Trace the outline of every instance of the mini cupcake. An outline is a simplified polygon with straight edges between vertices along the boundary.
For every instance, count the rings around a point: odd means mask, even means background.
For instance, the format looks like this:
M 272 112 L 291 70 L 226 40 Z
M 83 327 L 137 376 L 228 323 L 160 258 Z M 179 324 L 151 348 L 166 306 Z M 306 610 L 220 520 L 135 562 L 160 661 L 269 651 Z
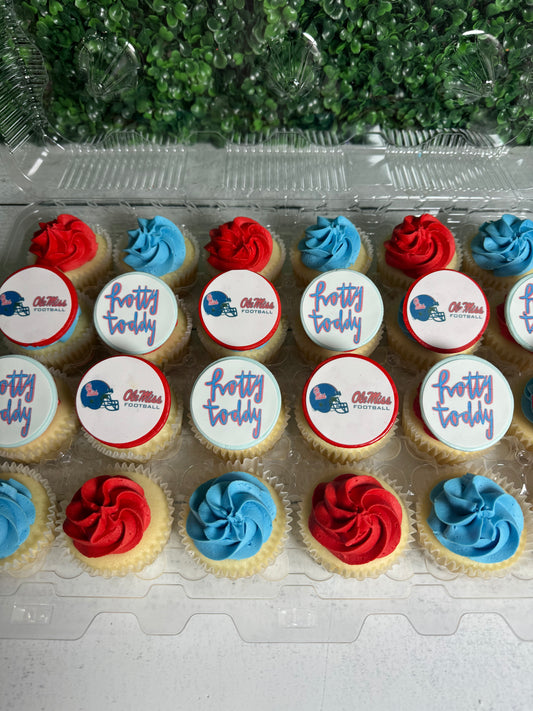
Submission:
M 172 526 L 173 504 L 167 487 L 140 467 L 115 467 L 107 473 L 89 479 L 78 489 L 67 506 L 62 526 L 64 543 L 71 557 L 88 573 L 105 577 L 120 576 L 141 571 L 155 560 L 168 541 Z
M 533 452 L 533 377 L 528 373 L 513 384 L 513 390 L 515 403 L 512 422 L 509 433 L 517 438 L 522 446 L 528 450 Z
M 223 273 L 212 279 L 203 290 L 198 304 L 200 321 L 198 332 L 200 340 L 211 356 L 216 359 L 236 355 L 251 358 L 260 362 L 267 362 L 273 359 L 283 344 L 287 330 L 287 321 L 281 314 L 281 302 L 277 291 L 269 281 L 257 273 L 247 270 L 232 270 Z
M 431 487 L 430 491 L 420 499 L 417 509 L 417 525 L 421 544 L 437 562 L 454 572 L 463 573 L 473 577 L 480 576 L 503 575 L 509 567 L 517 563 L 528 545 L 531 523 L 530 510 L 523 497 L 506 483 L 501 486 L 482 474 L 455 472 L 455 476 L 450 475 Z
M 192 319 L 181 301 L 177 299 L 170 287 L 159 278 L 140 272 L 130 272 L 116 277 L 103 288 L 96 300 L 94 310 L 94 325 L 99 336 L 112 352 L 139 356 L 159 367 L 179 361 L 186 351 L 189 343 L 192 326 Z
M 79 424 L 75 415 L 73 399 L 67 384 L 59 375 L 52 375 L 41 363 L 24 356 L 7 355 L 0 358 L 0 456 L 16 461 L 27 463 L 43 461 L 56 458 L 60 452 L 67 450 L 79 428 Z
M 412 282 L 422 276 L 441 269 L 459 269 L 461 265 L 461 254 L 459 246 L 450 230 L 431 214 L 423 214 L 419 216 L 407 215 L 402 222 L 394 227 L 390 239 L 386 240 L 378 253 L 378 272 L 384 283 L 392 287 L 408 289 Z
M 163 373 L 154 365 L 136 356 L 113 356 L 94 365 L 85 373 L 78 386 L 76 398 L 76 410 L 86 437 L 96 449 L 113 458 L 143 463 L 168 448 L 180 436 L 183 410 L 180 400 L 176 397 Z
M 209 231 L 210 241 L 205 247 L 209 255 L 207 260 L 211 273 L 215 275 L 225 271 L 246 269 L 260 274 L 270 281 L 275 281 L 281 271 L 285 257 L 285 246 L 279 237 L 251 218 L 245 217 L 236 217 L 231 221 Z
M 234 356 L 221 359 L 210 364 L 198 377 L 193 386 L 190 399 L 190 414 L 191 426 L 195 435 L 204 446 L 227 461 L 240 461 L 262 455 L 276 444 L 285 430 L 288 419 L 288 411 L 282 399 L 278 383 L 272 373 L 261 363 L 248 358 Z
M 5 338 L 6 345 L 11 352 L 29 356 L 49 367 L 63 369 L 88 361 L 95 343 L 95 333 L 92 324 L 91 305 L 89 299 L 82 293 L 78 294 L 69 279 L 60 270 L 39 266 L 31 266 L 19 270 L 6 279 L 0 288 L 0 328 Z
M 185 290 L 193 284 L 196 278 L 199 255 L 199 251 L 195 238 L 184 226 L 180 229 L 172 222 L 163 216 L 156 216 L 151 219 L 137 218 L 138 229 L 128 231 L 129 241 L 118 245 L 115 251 L 115 265 L 118 272 L 133 271 L 148 273 L 163 280 L 174 291 Z
M 26 467 L 12 463 L 0 465 L 0 571 L 19 575 L 33 572 L 35 565 L 41 562 L 54 538 L 55 514 L 55 498 L 47 482 L 36 472 Z
M 34 233 L 29 250 L 34 257 L 34 263 L 39 266 L 54 267 L 65 273 L 76 289 L 86 291 L 100 288 L 109 277 L 112 266 L 112 254 L 111 241 L 107 232 L 99 226 L 90 227 L 78 218 L 68 214 L 60 214 L 55 220 L 39 223 L 40 229 Z
M 301 401 L 296 410 L 296 421 L 302 435 L 309 445 L 331 461 L 337 463 L 353 462 L 373 455 L 385 446 L 393 436 L 398 409 L 398 394 L 392 378 L 382 367 L 370 359 L 356 355 L 340 355 L 329 359 L 316 367 L 304 387 Z
M 363 274 L 344 269 L 327 272 L 317 277 L 307 286 L 300 300 L 300 312 L 293 325 L 293 334 L 300 353 L 308 360 L 314 363 L 318 363 L 340 353 L 347 353 L 368 356 L 378 347 L 381 338 L 384 307 L 380 292 L 372 281 Z
M 231 471 L 206 481 L 193 492 L 183 513 L 181 531 L 186 548 L 196 561 L 208 572 L 220 577 L 237 578 L 248 577 L 263 571 L 272 563 L 282 550 L 288 534 L 290 518 L 287 497 L 280 486 L 244 471 Z
M 512 286 L 524 276 L 533 272 L 533 221 L 529 219 L 523 219 L 511 214 L 504 214 L 500 219 L 484 222 L 471 240 L 469 246 L 465 251 L 465 271 L 474 277 L 483 287 L 508 292 Z
M 291 261 L 297 284 L 305 285 L 323 273 L 335 269 L 347 269 L 365 274 L 368 270 L 372 261 L 373 253 L 371 242 L 365 234 L 358 231 L 354 225 L 346 218 L 341 215 L 333 219 L 322 217 L 317 217 L 317 223 L 306 228 L 303 236 L 291 251 Z
M 348 577 L 361 579 L 377 577 L 391 567 L 407 548 L 410 536 L 410 518 L 408 510 L 393 486 L 363 471 L 357 471 L 341 474 L 318 484 L 305 498 L 300 513 L 300 528 L 305 546 L 316 561 L 329 571 Z

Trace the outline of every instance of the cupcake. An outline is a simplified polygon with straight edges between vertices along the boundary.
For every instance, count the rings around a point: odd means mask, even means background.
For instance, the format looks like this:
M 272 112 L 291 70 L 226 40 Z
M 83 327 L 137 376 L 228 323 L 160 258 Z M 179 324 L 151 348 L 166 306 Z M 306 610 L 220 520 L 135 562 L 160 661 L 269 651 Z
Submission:
M 167 284 L 158 278 L 141 272 L 129 272 L 116 277 L 103 288 L 96 300 L 94 310 L 94 323 L 99 337 L 113 352 L 140 356 L 159 367 L 176 362 L 184 355 L 189 343 L 193 320 Z
M 69 447 L 79 427 L 75 414 L 73 399 L 67 384 L 59 375 L 53 375 L 39 362 L 24 356 L 9 355 L 0 357 L 0 456 L 24 463 L 39 462 L 55 458 Z
M 530 373 L 521 378 L 513 384 L 513 391 L 515 404 L 512 422 L 509 433 L 517 438 L 521 445 L 529 451 L 533 451 L 533 378 Z
M 281 487 L 259 477 L 243 471 L 231 471 L 204 482 L 194 491 L 183 513 L 182 535 L 186 548 L 196 561 L 208 572 L 220 577 L 237 578 L 247 577 L 261 572 L 271 564 L 281 551 L 288 534 L 290 518 L 287 498 Z
M 91 444 L 107 456 L 130 461 L 143 462 L 164 451 L 180 436 L 182 421 L 182 405 L 173 392 L 166 378 L 156 366 L 136 356 L 113 356 L 92 366 L 82 378 L 78 386 L 76 398 L 76 410 L 85 435 Z
M 305 285 L 323 273 L 335 269 L 347 269 L 363 273 L 367 272 L 372 261 L 373 253 L 372 246 L 367 236 L 357 230 L 355 226 L 346 218 L 341 215 L 333 219 L 322 217 L 317 217 L 317 223 L 306 228 L 303 236 L 291 251 L 291 261 L 297 284 Z
M 316 367 L 304 387 L 301 401 L 296 410 L 296 421 L 302 435 L 309 445 L 332 462 L 343 463 L 359 460 L 373 455 L 385 446 L 393 436 L 398 407 L 398 396 L 395 384 L 389 374 L 379 365 L 368 358 L 356 355 L 339 355 L 327 360 Z
M 162 216 L 156 216 L 152 219 L 138 218 L 138 229 L 128 231 L 129 242 L 120 244 L 115 252 L 115 265 L 118 272 L 133 271 L 144 272 L 161 279 L 174 291 L 187 289 L 193 284 L 196 278 L 199 254 L 195 238 L 185 227 L 179 229 L 174 223 Z
M 465 271 L 474 277 L 483 287 L 508 292 L 512 286 L 524 276 L 533 272 L 533 221 L 529 219 L 523 219 L 511 214 L 504 214 L 500 219 L 484 222 L 470 241 L 469 248 L 465 250 Z
M 247 358 L 235 356 L 221 359 L 210 364 L 198 377 L 193 386 L 190 399 L 190 418 L 193 431 L 203 445 L 225 460 L 239 461 L 261 455 L 273 447 L 283 434 L 288 420 L 288 411 L 282 400 L 278 383 L 271 372 L 261 363 Z
M 380 292 L 372 281 L 363 274 L 345 269 L 338 269 L 323 274 L 315 278 L 306 288 L 301 298 L 299 317 L 295 319 L 293 334 L 300 353 L 308 360 L 314 363 L 318 363 L 340 353 L 348 353 L 369 356 L 379 344 L 381 338 L 384 307 Z
M 225 271 L 246 269 L 260 274 L 270 281 L 275 281 L 281 271 L 285 257 L 285 246 L 279 237 L 268 230 L 256 221 L 247 217 L 236 217 L 231 221 L 209 231 L 210 241 L 205 247 L 209 255 L 207 260 L 211 273 L 215 275 Z
M 526 548 L 531 518 L 523 497 L 518 492 L 514 492 L 508 484 L 501 486 L 484 475 L 468 472 L 460 475 L 446 477 L 431 487 L 430 491 L 420 499 L 417 509 L 417 525 L 421 544 L 437 562 L 454 572 L 464 573 L 472 577 L 504 574 L 507 569 L 518 561 Z
M 24 466 L 12 463 L 0 465 L 0 571 L 16 574 L 33 573 L 35 564 L 40 563 L 54 538 L 55 514 L 55 498 L 47 482 L 36 472 Z
M 362 471 L 344 473 L 320 483 L 305 497 L 300 514 L 300 528 L 304 543 L 314 559 L 329 571 L 346 577 L 363 578 L 374 578 L 390 568 L 407 548 L 410 535 L 410 520 L 407 508 L 394 488 L 390 484 Z
M 172 526 L 173 505 L 167 487 L 139 467 L 129 467 L 114 468 L 107 473 L 88 479 L 76 492 L 67 506 L 62 527 L 64 544 L 72 558 L 88 573 L 105 577 L 122 576 L 132 572 L 139 572 L 152 563 L 162 551 L 169 538 Z
M 273 359 L 283 344 L 287 330 L 287 321 L 281 315 L 281 303 L 277 291 L 269 281 L 257 273 L 249 270 L 230 270 L 213 278 L 202 291 L 198 305 L 200 322 L 198 333 L 200 340 L 210 355 L 215 359 L 237 355 L 250 358 L 262 362 L 267 362 Z
M 402 425 L 405 433 L 418 449 L 432 456 L 440 463 L 452 463 L 483 456 L 504 437 L 510 426 L 514 407 L 512 391 L 504 375 L 491 363 L 476 356 L 457 355 L 441 361 L 429 370 L 419 390 L 413 389 L 405 395 L 402 416 Z
M 110 236 L 99 226 L 90 227 L 77 217 L 67 214 L 60 214 L 57 218 L 48 222 L 39 223 L 40 229 L 34 233 L 29 250 L 33 256 L 35 265 L 55 268 L 65 273 L 77 290 L 88 290 L 99 289 L 109 277 L 112 266 L 112 253 Z
M 407 289 L 415 279 L 437 270 L 446 269 L 458 270 L 461 265 L 461 254 L 457 243 L 451 231 L 436 218 L 428 213 L 419 216 L 407 215 L 402 222 L 394 227 L 391 236 L 378 251 L 378 272 L 384 283 L 392 287 Z
M 69 279 L 59 270 L 47 267 L 31 266 L 19 270 L 6 279 L 0 288 L 0 329 L 5 338 L 5 343 L 11 352 L 29 356 L 49 367 L 63 369 L 83 363 L 90 357 L 95 341 L 90 302 L 84 294 L 78 294 Z

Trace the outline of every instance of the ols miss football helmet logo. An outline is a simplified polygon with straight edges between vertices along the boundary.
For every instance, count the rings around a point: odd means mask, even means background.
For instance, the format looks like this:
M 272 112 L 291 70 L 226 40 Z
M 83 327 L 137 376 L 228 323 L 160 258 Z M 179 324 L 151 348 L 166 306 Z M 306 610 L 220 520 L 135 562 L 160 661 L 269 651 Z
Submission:
M 328 383 L 321 383 L 313 387 L 309 397 L 312 408 L 317 411 L 325 413 L 332 411 L 339 413 L 349 413 L 348 403 L 340 401 L 341 392 L 332 385 Z
M 415 319 L 425 322 L 432 320 L 439 322 L 444 322 L 446 319 L 445 312 L 437 310 L 438 302 L 431 296 L 424 293 L 413 298 L 409 305 L 409 309 L 411 316 Z
M 30 311 L 29 307 L 23 305 L 24 298 L 17 291 L 6 291 L 0 295 L 0 315 L 9 317 L 14 315 L 25 316 L 30 316 Z
M 110 395 L 113 391 L 107 383 L 101 380 L 92 380 L 84 385 L 81 389 L 80 397 L 83 405 L 93 410 L 97 410 L 101 408 L 111 411 L 117 411 L 119 408 L 119 401 L 110 397 Z
M 220 291 L 213 291 L 206 295 L 203 300 L 203 307 L 205 312 L 210 315 L 217 317 L 224 315 L 228 317 L 236 317 L 238 313 L 236 308 L 230 306 L 231 299 L 227 295 Z

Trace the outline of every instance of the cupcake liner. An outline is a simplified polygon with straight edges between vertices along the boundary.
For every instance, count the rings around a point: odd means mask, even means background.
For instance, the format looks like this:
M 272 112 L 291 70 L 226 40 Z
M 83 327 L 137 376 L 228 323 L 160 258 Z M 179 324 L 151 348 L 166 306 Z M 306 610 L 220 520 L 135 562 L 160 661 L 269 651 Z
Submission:
M 354 578 L 360 580 L 378 577 L 395 566 L 400 559 L 411 546 L 414 540 L 414 515 L 405 491 L 386 475 L 376 472 L 372 466 L 366 466 L 349 469 L 345 466 L 339 466 L 329 470 L 328 476 L 319 478 L 310 488 L 305 498 L 301 503 L 298 510 L 298 525 L 301 538 L 307 551 L 316 562 L 328 571 L 346 578 Z M 344 473 L 369 475 L 375 478 L 397 497 L 401 504 L 404 514 L 402 521 L 402 536 L 396 549 L 386 557 L 376 559 L 367 564 L 355 565 L 350 565 L 343 562 L 315 539 L 310 532 L 307 523 L 313 491 L 319 483 L 329 481 Z
M 368 357 L 377 349 L 383 336 L 384 330 L 383 323 L 380 327 L 377 333 L 365 344 L 355 349 L 344 351 L 335 351 L 319 345 L 310 339 L 302 325 L 298 314 L 294 321 L 292 330 L 293 336 L 299 352 L 306 361 L 313 364 L 317 364 L 331 357 L 341 354 L 354 354 Z
M 282 238 L 267 225 L 265 227 L 269 232 L 274 242 L 278 245 L 280 252 L 279 256 L 274 262 L 272 256 L 267 264 L 259 273 L 271 282 L 274 282 L 280 274 L 286 258 L 286 247 Z M 218 275 L 222 272 L 212 266 L 206 261 L 208 276 L 213 277 Z
M 126 576 L 130 573 L 138 573 L 153 562 L 162 551 L 169 539 L 173 525 L 174 503 L 169 487 L 156 475 L 139 465 L 123 463 L 114 465 L 110 470 L 105 468 L 100 472 L 91 474 L 91 478 L 101 473 L 108 473 L 113 476 L 125 476 L 131 478 L 145 488 L 141 477 L 148 479 L 161 491 L 166 501 L 167 512 L 164 520 L 157 525 L 160 530 L 155 531 L 155 526 L 151 528 L 152 522 L 143 534 L 143 538 L 137 547 L 126 553 L 112 554 L 92 559 L 87 557 L 76 551 L 70 539 L 63 529 L 63 523 L 66 517 L 64 511 L 57 526 L 57 536 L 64 556 L 74 562 L 85 572 L 92 576 L 98 576 L 106 578 Z M 157 490 L 150 494 L 145 492 L 150 505 L 151 496 L 156 496 Z M 153 500 L 151 509 L 155 507 Z
M 288 322 L 286 317 L 282 316 L 278 327 L 270 339 L 261 347 L 249 350 L 233 350 L 222 346 L 213 341 L 201 326 L 197 330 L 198 337 L 202 345 L 209 354 L 215 359 L 232 356 L 247 357 L 262 363 L 267 363 L 275 358 L 284 343 L 288 329 Z
M 273 527 L 272 534 L 256 555 L 246 559 L 240 560 L 211 561 L 200 553 L 186 532 L 186 523 L 189 511 L 189 504 L 184 504 L 181 509 L 178 522 L 178 527 L 181 539 L 188 554 L 207 572 L 217 577 L 233 579 L 247 578 L 263 572 L 278 558 L 284 547 L 291 529 L 292 518 L 289 499 L 283 484 L 277 477 L 264 474 L 259 463 L 246 460 L 243 462 L 234 462 L 237 471 L 244 471 L 255 476 L 264 483 L 268 484 L 275 492 L 282 509 L 282 521 Z M 218 471 L 205 478 L 204 481 L 233 470 L 231 468 L 218 466 Z
M 499 563 L 485 564 L 471 560 L 448 551 L 436 538 L 428 525 L 426 520 L 431 510 L 429 495 L 434 486 L 440 481 L 465 474 L 467 470 L 464 466 L 439 470 L 439 479 L 435 480 L 416 504 L 416 520 L 419 543 L 423 548 L 436 563 L 454 573 L 466 574 L 471 577 L 489 578 L 494 577 L 503 577 L 512 569 L 519 571 L 521 560 L 525 562 L 527 557 L 530 557 L 533 550 L 533 511 L 524 494 L 520 491 L 503 476 L 488 475 L 479 468 L 470 466 L 467 471 L 474 474 L 481 474 L 500 486 L 517 500 L 522 510 L 524 517 L 524 529 L 518 550 L 510 559 Z
M 44 521 L 40 522 L 36 520 L 32 526 L 39 526 L 43 529 L 36 541 L 31 541 L 31 528 L 29 536 L 13 554 L 4 559 L 0 559 L 0 572 L 6 572 L 15 577 L 24 577 L 32 574 L 40 567 L 55 536 L 56 512 L 56 498 L 49 485 L 48 481 L 41 476 L 38 472 L 24 465 L 13 463 L 2 463 L 0 467 L 0 473 L 5 474 L 12 478 L 17 479 L 17 474 L 21 474 L 34 480 L 42 486 L 46 494 L 49 503 Z
M 473 257 L 471 251 L 471 243 L 475 235 L 467 241 L 465 246 L 464 259 L 464 271 L 473 278 L 485 289 L 491 289 L 495 291 L 500 292 L 502 297 L 506 295 L 515 283 L 522 279 L 525 275 L 533 270 L 512 276 L 502 277 L 495 276 L 490 270 L 485 270 L 478 266 Z

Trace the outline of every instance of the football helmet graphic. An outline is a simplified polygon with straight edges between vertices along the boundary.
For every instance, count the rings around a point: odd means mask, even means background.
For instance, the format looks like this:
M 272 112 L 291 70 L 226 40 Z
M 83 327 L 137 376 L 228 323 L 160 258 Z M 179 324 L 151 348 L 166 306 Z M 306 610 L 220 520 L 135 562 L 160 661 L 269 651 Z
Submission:
M 30 316 L 30 308 L 23 305 L 24 298 L 17 291 L 6 291 L 0 295 L 0 315 L 7 316 L 12 316 L 16 314 L 20 316 Z
M 349 409 L 348 404 L 339 400 L 341 393 L 334 386 L 328 383 L 321 383 L 313 387 L 309 397 L 311 406 L 315 410 L 325 413 L 332 411 L 339 413 L 348 413 Z
M 97 410 L 103 407 L 107 410 L 116 412 L 119 408 L 119 401 L 110 397 L 110 395 L 113 391 L 108 384 L 101 380 L 92 380 L 84 385 L 81 390 L 80 397 L 83 405 L 93 410 Z
M 411 315 L 414 319 L 426 322 L 430 320 L 430 319 L 439 322 L 444 322 L 446 319 L 445 312 L 437 310 L 438 303 L 431 295 L 422 294 L 413 298 L 409 304 L 409 308 Z
M 229 305 L 231 300 L 227 295 L 220 291 L 212 291 L 205 296 L 203 300 L 203 307 L 206 313 L 216 317 L 224 315 L 228 317 L 236 317 L 238 313 L 236 308 Z

